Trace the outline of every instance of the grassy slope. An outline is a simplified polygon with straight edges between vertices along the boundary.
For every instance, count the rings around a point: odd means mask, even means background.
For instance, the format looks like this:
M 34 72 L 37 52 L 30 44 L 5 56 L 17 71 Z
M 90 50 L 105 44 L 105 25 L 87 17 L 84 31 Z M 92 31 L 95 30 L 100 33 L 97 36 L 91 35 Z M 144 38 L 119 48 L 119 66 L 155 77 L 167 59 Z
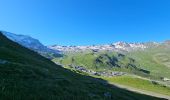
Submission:
M 167 47 L 163 46 L 159 46 L 161 47 L 148 49 L 144 51 L 137 51 L 129 53 L 128 56 L 135 59 L 138 64 L 140 64 L 140 67 L 145 69 L 150 70 L 152 75 L 158 77 L 166 77 L 170 78 L 170 65 L 169 67 L 170 61 L 170 48 L 166 46 Z
M 56 65 L 49 60 L 41 56 L 36 53 L 21 46 L 9 40 L 1 34 L 0 35 L 0 59 L 8 61 L 8 63 L 4 64 L 0 63 L 0 99 L 3 100 L 69 100 L 83 100 L 99 100 L 120 99 L 132 100 L 135 99 L 148 100 L 152 100 L 157 99 L 152 97 L 131 92 L 118 88 L 112 88 L 111 89 L 109 85 L 104 85 L 99 82 L 95 79 L 91 77 L 85 76 L 71 72 L 71 71 L 64 69 L 59 66 Z M 109 95 L 109 97 L 103 96 L 105 95 L 103 94 L 108 92 L 111 94 L 111 98 Z M 100 80 L 103 81 L 104 83 L 104 80 Z
M 109 70 L 118 71 L 123 71 L 131 73 L 134 73 L 140 75 L 145 75 L 146 77 L 146 74 L 145 74 L 138 69 L 139 64 L 135 62 L 135 60 L 128 57 L 115 52 L 104 52 L 106 51 L 94 53 L 89 51 L 85 52 L 81 52 L 71 53 L 66 53 L 64 57 L 60 58 L 57 58 L 53 59 L 54 62 L 58 62 L 62 64 L 67 66 L 68 65 L 73 65 L 71 64 L 78 66 L 82 66 L 87 68 L 90 69 L 97 71 L 111 71 Z
M 150 81 L 134 77 L 128 76 L 121 76 L 117 77 L 104 77 L 102 78 L 106 80 L 110 83 L 116 83 L 122 85 L 128 86 L 139 89 L 144 90 L 151 91 L 157 93 L 168 95 L 170 96 L 170 88 L 168 87 L 166 87 L 162 85 L 154 83 Z

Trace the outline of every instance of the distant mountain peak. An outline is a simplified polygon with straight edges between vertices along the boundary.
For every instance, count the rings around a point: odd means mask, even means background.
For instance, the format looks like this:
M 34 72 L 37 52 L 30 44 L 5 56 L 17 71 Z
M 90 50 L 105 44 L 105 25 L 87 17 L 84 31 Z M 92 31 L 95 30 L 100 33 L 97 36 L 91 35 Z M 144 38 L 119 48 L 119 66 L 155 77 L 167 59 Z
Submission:
M 23 46 L 32 50 L 41 54 L 52 53 L 57 54 L 61 53 L 59 51 L 50 49 L 45 46 L 38 40 L 26 35 L 20 35 L 4 31 L 0 31 L 1 33 L 11 40 L 18 43 L 19 44 Z
M 64 52 L 68 52 L 66 51 L 72 52 L 76 52 L 89 50 L 96 51 L 123 51 L 121 50 L 125 51 L 129 51 L 139 49 L 144 49 L 148 47 L 143 43 L 129 43 L 120 41 L 118 42 L 110 44 L 100 45 L 83 46 L 63 46 L 55 45 L 49 46 L 50 49 L 57 50 Z

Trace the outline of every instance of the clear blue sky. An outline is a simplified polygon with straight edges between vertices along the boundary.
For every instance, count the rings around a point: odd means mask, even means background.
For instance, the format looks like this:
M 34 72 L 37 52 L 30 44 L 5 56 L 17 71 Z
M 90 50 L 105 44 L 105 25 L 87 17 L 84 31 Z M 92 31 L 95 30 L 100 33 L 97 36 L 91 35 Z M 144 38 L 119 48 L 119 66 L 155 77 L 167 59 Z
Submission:
M 170 39 L 170 0 L 0 0 L 0 29 L 3 30 L 19 34 L 26 34 L 38 39 L 46 45 L 56 44 L 63 45 L 80 45 L 101 44 L 110 43 L 118 41 L 134 42 L 157 41 L 161 41 L 165 40 Z

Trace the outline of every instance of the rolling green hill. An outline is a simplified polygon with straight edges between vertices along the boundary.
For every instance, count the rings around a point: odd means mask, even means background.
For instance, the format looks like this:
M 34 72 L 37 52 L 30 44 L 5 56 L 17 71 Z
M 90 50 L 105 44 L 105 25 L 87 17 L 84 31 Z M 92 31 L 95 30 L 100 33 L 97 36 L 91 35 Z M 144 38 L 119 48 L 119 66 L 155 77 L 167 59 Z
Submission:
M 152 76 L 161 77 L 165 77 L 170 78 L 170 45 L 165 43 L 160 46 L 154 48 L 150 48 L 143 51 L 136 51 L 128 53 L 127 56 L 132 58 L 135 59 L 135 60 L 140 66 L 138 67 L 143 68 L 150 71 Z
M 54 62 L 57 62 L 63 65 L 67 66 L 72 65 L 77 66 L 81 66 L 85 68 L 97 71 L 119 71 L 131 73 L 144 76 L 149 76 L 150 71 L 145 71 L 145 69 L 141 69 L 143 68 L 138 66 L 140 66 L 135 60 L 135 59 L 129 57 L 123 54 L 114 52 L 99 52 L 95 53 L 91 51 L 86 51 L 88 52 L 82 52 L 70 53 L 66 53 L 65 56 L 58 58 L 53 59 Z
M 76 73 L 73 72 L 63 68 L 60 66 L 55 64 L 49 60 L 30 50 L 15 43 L 8 39 L 0 33 L 0 100 L 114 100 L 112 99 L 121 100 L 156 100 L 160 98 L 156 98 L 149 96 L 132 92 L 112 86 L 107 83 L 107 81 L 90 77 L 91 76 L 86 76 Z

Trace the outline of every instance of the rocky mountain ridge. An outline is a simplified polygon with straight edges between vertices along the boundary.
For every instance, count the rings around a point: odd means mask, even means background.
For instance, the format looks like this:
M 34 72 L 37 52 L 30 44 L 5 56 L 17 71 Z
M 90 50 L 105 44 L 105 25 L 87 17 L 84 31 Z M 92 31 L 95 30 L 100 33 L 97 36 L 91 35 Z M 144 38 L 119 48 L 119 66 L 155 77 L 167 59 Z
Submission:
M 81 46 L 64 46 L 58 45 L 44 46 L 40 41 L 29 36 L 24 35 L 20 35 L 4 31 L 1 31 L 2 33 L 10 39 L 16 42 L 25 47 L 35 51 L 43 55 L 47 55 L 47 53 L 54 54 L 60 54 L 66 52 L 79 52 L 88 51 L 88 50 L 96 52 L 101 51 L 109 51 L 124 52 L 128 52 L 136 50 L 143 50 L 147 48 L 158 46 L 164 44 L 169 44 L 169 42 L 168 40 L 164 42 L 161 43 L 157 42 L 153 42 L 137 43 L 132 43 L 122 42 L 122 41 L 114 43 L 101 45 L 97 45 Z
M 155 42 L 139 43 L 133 43 L 121 42 L 117 42 L 115 43 L 103 45 L 99 45 L 83 46 L 64 46 L 56 45 L 48 46 L 48 48 L 55 50 L 57 50 L 63 52 L 77 52 L 82 51 L 91 50 L 95 52 L 102 51 L 124 51 L 128 52 L 134 50 L 143 50 L 147 48 L 149 48 L 153 46 L 158 46 L 162 44 L 160 43 Z

